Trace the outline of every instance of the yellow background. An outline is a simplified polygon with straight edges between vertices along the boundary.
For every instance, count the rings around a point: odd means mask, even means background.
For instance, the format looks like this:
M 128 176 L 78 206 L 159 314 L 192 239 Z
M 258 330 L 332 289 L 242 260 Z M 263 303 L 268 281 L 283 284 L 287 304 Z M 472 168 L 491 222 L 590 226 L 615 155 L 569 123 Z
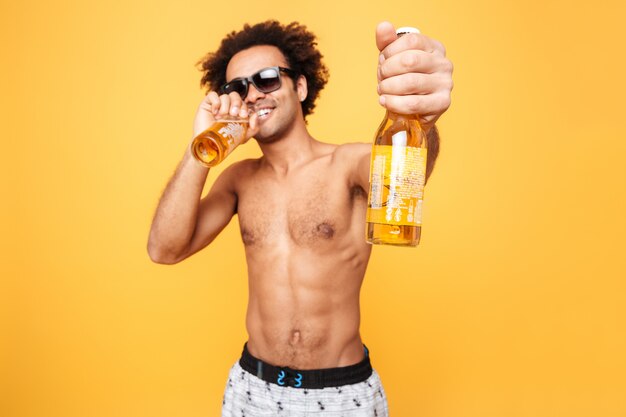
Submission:
M 377 105 L 375 26 L 381 19 L 416 27 L 444 43 L 455 66 L 452 109 L 441 119 L 442 151 L 426 190 L 423 242 L 417 249 L 375 247 L 362 292 L 362 334 L 387 391 L 392 416 L 507 416 L 626 416 L 625 152 L 624 101 L 624 8 L 619 1 L 541 1 L 509 2 L 478 0 L 397 1 L 372 3 L 328 1 L 167 2 L 163 1 L 1 1 L 0 22 L 2 61 L 0 81 L 1 169 L 0 415 L 7 417 L 218 416 L 227 372 L 240 353 L 245 338 L 246 270 L 236 219 L 208 249 L 174 267 L 151 264 L 145 249 L 151 219 L 161 192 L 191 138 L 194 113 L 203 96 L 195 63 L 229 31 L 268 18 L 301 21 L 317 34 L 331 77 L 308 124 L 315 137 L 332 142 L 370 141 L 384 111 Z M 231 161 L 260 154 L 254 142 L 236 151 Z M 210 174 L 211 183 L 221 169 Z

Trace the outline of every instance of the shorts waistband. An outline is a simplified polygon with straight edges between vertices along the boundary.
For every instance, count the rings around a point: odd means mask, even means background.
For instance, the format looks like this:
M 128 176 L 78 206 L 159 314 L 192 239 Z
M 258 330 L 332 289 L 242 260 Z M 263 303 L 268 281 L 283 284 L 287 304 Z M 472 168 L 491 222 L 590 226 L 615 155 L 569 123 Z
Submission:
M 363 382 L 369 378 L 373 372 L 367 347 L 364 344 L 365 357 L 362 361 L 356 364 L 343 367 L 319 369 L 315 370 L 298 370 L 287 367 L 274 366 L 251 355 L 247 348 L 247 343 L 245 343 L 241 358 L 239 361 L 240 366 L 248 372 L 267 382 L 283 386 L 314 389 L 329 387 L 335 387 Z

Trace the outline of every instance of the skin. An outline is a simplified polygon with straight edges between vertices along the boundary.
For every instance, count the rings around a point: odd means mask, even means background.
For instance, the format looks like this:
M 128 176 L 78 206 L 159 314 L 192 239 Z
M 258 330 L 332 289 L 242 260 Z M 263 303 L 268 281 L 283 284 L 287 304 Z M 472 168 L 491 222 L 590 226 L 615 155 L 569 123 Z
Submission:
M 270 93 L 261 93 L 251 84 L 245 101 L 235 93 L 220 96 L 211 91 L 199 106 L 194 123 L 194 137 L 211 125 L 220 114 L 251 116 L 248 138 L 254 137 L 263 152 L 263 157 L 233 163 L 219 176 L 205 198 L 199 199 L 209 170 L 196 163 L 187 151 L 162 196 L 153 221 L 147 251 L 154 262 L 169 264 L 180 262 L 210 244 L 237 213 L 245 250 L 249 276 L 249 301 L 247 313 L 248 348 L 253 355 L 272 364 L 297 369 L 315 369 L 347 366 L 362 361 L 364 354 L 359 329 L 360 319 L 359 294 L 371 250 L 364 237 L 371 144 L 357 143 L 337 145 L 320 142 L 308 134 L 300 104 L 307 94 L 306 79 L 301 75 L 296 81 L 282 73 L 282 88 Z M 431 140 L 439 142 L 433 124 L 449 105 L 452 68 L 440 44 L 422 35 L 396 37 L 393 26 L 383 22 L 377 29 L 377 44 L 381 53 L 378 68 L 380 103 L 393 112 L 408 108 L 419 114 Z M 255 46 L 235 54 L 227 66 L 226 80 L 248 76 L 265 67 L 288 65 L 280 50 L 273 46 Z M 261 117 L 255 112 L 262 108 L 272 108 L 270 115 Z

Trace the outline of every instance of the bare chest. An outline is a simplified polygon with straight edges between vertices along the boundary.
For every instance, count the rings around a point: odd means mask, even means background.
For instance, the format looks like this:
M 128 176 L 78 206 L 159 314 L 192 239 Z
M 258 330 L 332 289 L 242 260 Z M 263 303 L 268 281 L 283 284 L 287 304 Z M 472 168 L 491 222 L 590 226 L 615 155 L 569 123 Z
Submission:
M 342 176 L 322 175 L 300 177 L 289 181 L 282 182 L 260 179 L 251 184 L 239 194 L 238 205 L 239 220 L 243 242 L 247 246 L 263 246 L 269 243 L 274 244 L 283 243 L 304 246 L 331 244 L 349 233 L 352 228 L 355 204 L 359 204 L 357 190 L 351 190 Z

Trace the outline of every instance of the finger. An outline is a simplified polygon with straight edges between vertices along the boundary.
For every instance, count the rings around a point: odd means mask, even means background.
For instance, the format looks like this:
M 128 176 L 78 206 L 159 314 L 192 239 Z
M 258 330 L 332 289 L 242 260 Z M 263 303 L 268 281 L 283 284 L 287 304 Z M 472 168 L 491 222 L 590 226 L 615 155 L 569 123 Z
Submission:
M 382 50 L 382 54 L 386 60 L 387 59 L 392 56 L 403 51 L 410 50 L 420 50 L 426 52 L 442 54 L 439 48 L 439 44 L 422 34 L 413 33 L 409 33 L 402 36 L 395 41 L 391 43 Z
M 406 96 L 390 95 L 381 95 L 380 99 L 380 103 L 391 112 L 402 114 L 417 114 L 421 116 L 435 115 L 439 115 L 445 111 L 450 105 L 450 96 L 449 92 L 444 91 L 438 93 L 422 95 L 410 95 Z
M 385 21 L 378 24 L 376 30 L 376 43 L 379 51 L 383 51 L 388 45 L 397 39 L 397 37 L 394 26 L 389 22 Z
M 393 56 L 383 62 L 378 68 L 378 79 L 382 80 L 386 78 L 395 76 L 411 72 L 422 73 L 428 74 L 436 71 L 435 58 L 433 55 L 426 52 L 415 50 L 408 50 Z
M 229 114 L 232 116 L 237 116 L 239 113 L 241 109 L 242 105 L 242 100 L 240 96 L 237 92 L 231 92 L 229 95 L 230 101 L 230 105 Z
M 207 94 L 206 99 L 205 99 L 209 106 L 209 111 L 215 115 L 216 115 L 220 108 L 221 103 L 220 100 L 220 96 L 214 91 L 210 91 L 208 95 Z
M 239 117 L 243 118 L 247 118 L 249 115 L 249 110 L 248 106 L 246 102 L 242 100 L 242 103 L 241 108 L 239 112 Z
M 219 115 L 222 116 L 229 114 L 230 106 L 230 99 L 229 95 L 225 94 L 224 94 L 219 97 L 220 101 Z
M 446 50 L 443 44 L 440 42 L 434 39 L 430 39 L 433 44 L 435 51 L 444 56 L 446 56 Z
M 384 79 L 378 84 L 378 95 L 409 95 L 416 94 L 420 95 L 433 93 L 440 90 L 451 89 L 449 78 L 441 74 L 408 73 Z
M 451 64 L 449 60 L 442 56 L 418 50 L 407 50 L 392 56 L 380 65 L 378 69 L 378 79 L 381 80 L 390 77 L 411 72 L 429 74 L 437 72 L 446 72 L 451 69 Z
M 210 91 L 203 99 L 198 108 L 193 124 L 194 137 L 207 129 L 216 120 L 217 109 L 219 109 L 220 103 L 219 96 L 214 91 Z

